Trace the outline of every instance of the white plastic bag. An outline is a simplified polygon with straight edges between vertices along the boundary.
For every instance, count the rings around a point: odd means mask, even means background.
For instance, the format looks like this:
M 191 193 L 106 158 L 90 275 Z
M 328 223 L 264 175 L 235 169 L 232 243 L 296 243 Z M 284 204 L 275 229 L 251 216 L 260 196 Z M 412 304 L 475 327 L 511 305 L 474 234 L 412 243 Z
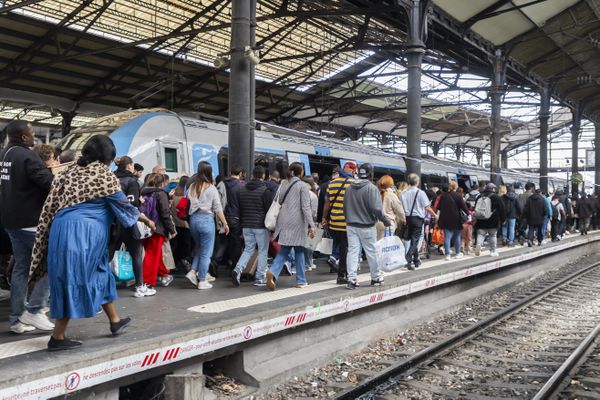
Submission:
M 399 237 L 391 233 L 391 229 L 386 228 L 385 235 L 381 240 L 377 241 L 375 245 L 377 262 L 379 269 L 385 272 L 390 272 L 406 265 L 405 250 L 403 243 Z
M 329 232 L 327 230 L 323 230 L 322 233 L 322 237 L 321 239 L 316 246 L 314 250 L 324 255 L 331 255 L 333 251 L 333 240 L 330 236 Z
M 314 238 L 311 239 L 307 234 L 307 237 L 305 247 L 309 249 L 314 251 L 317 247 L 321 241 L 323 236 L 323 229 L 318 227 L 315 227 L 315 233 Z

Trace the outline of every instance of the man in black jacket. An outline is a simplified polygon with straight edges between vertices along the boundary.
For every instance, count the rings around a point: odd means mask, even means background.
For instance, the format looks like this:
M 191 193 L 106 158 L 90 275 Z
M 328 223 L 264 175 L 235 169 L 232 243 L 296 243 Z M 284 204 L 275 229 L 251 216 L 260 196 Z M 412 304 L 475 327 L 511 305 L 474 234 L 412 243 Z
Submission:
M 490 256 L 495 257 L 500 256 L 497 252 L 497 234 L 498 226 L 502 225 L 506 219 L 506 211 L 500 198 L 496 193 L 496 185 L 492 183 L 488 183 L 475 203 L 475 215 L 476 221 L 475 228 L 477 232 L 477 238 L 475 251 L 475 255 L 478 256 L 481 254 L 481 248 L 487 234 L 490 248 Z M 489 205 L 491 208 L 491 214 L 489 218 L 477 217 L 477 211 L 480 207 L 479 202 L 487 202 L 489 198 Z
M 541 246 L 544 239 L 542 233 L 542 228 L 546 214 L 547 216 L 547 205 L 545 199 L 541 193 L 541 189 L 538 188 L 533 195 L 528 198 L 523 213 L 529 227 L 527 238 L 527 243 L 530 248 L 533 244 L 534 231 L 537 235 L 539 246 Z
M 32 125 L 25 121 L 13 121 L 5 128 L 10 142 L 0 154 L 0 203 L 3 209 L 1 215 L 2 223 L 11 240 L 15 260 L 11 280 L 11 310 L 9 318 L 11 332 L 20 334 L 37 328 L 46 331 L 52 330 L 54 325 L 42 311 L 49 300 L 49 289 L 47 276 L 39 280 L 28 298 L 28 282 L 32 251 L 40 213 L 51 186 L 53 175 L 37 154 L 30 149 L 34 143 L 34 133 Z
M 213 276 L 216 276 L 216 267 L 218 263 L 228 260 L 224 257 L 227 253 L 232 266 L 236 266 L 242 251 L 242 228 L 240 222 L 240 209 L 239 202 L 240 190 L 242 186 L 241 180 L 243 169 L 238 166 L 233 166 L 230 176 L 225 178 L 217 185 L 228 226 L 230 231 L 228 235 L 224 235 L 219 232 L 217 243 L 213 256 L 213 260 L 210 271 Z
M 273 200 L 273 194 L 267 187 L 264 181 L 265 171 L 262 166 L 255 166 L 252 172 L 253 179 L 240 189 L 240 202 L 239 200 L 241 225 L 243 229 L 243 235 L 245 243 L 245 248 L 231 275 L 234 286 L 239 286 L 241 273 L 245 269 L 257 246 L 258 252 L 257 268 L 254 286 L 265 286 L 269 243 L 269 233 L 264 224 L 265 217 L 270 207 Z
M 577 209 L 579 220 L 580 229 L 581 235 L 587 235 L 589 228 L 591 219 L 594 213 L 595 207 L 594 202 L 590 195 L 588 195 L 584 192 L 583 192 L 577 204 Z

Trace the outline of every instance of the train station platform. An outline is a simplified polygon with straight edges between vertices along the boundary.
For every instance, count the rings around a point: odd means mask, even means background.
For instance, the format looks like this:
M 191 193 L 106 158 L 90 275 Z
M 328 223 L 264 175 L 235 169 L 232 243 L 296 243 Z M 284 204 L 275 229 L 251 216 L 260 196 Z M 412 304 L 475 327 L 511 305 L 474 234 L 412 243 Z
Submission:
M 368 267 L 364 263 L 359 280 L 363 286 L 352 292 L 335 283 L 335 277 L 324 263 L 307 275 L 310 285 L 303 289 L 294 288 L 294 277 L 281 277 L 276 291 L 252 286 L 249 281 L 234 289 L 228 276 L 218 279 L 211 290 L 198 291 L 184 278 L 177 278 L 168 288 L 159 288 L 156 297 L 136 299 L 129 288 L 119 289 L 120 298 L 116 304 L 121 316 L 131 316 L 134 320 L 125 335 L 111 337 L 107 318 L 103 315 L 85 320 L 73 320 L 68 335 L 85 343 L 80 349 L 67 352 L 49 353 L 45 350 L 50 334 L 34 332 L 18 336 L 8 333 L 8 300 L 5 292 L 0 295 L 0 339 L 0 399 L 30 399 L 55 397 L 115 381 L 116 386 L 133 383 L 141 378 L 162 375 L 176 371 L 179 365 L 244 350 L 255 343 L 259 344 L 272 337 L 282 337 L 307 327 L 326 328 L 341 318 L 354 318 L 365 310 L 397 304 L 400 300 L 460 282 L 468 284 L 476 277 L 522 265 L 533 265 L 543 259 L 555 268 L 582 255 L 597 251 L 600 246 L 600 233 L 592 232 L 589 236 L 571 235 L 561 242 L 532 247 L 499 248 L 500 257 L 492 257 L 485 250 L 480 257 L 466 256 L 460 260 L 445 261 L 441 256 L 434 256 L 415 271 L 400 270 L 386 275 L 385 286 L 369 287 Z M 279 357 L 279 362 L 285 362 L 285 348 L 275 348 L 253 361 L 245 360 L 244 368 L 257 382 L 277 374 L 275 363 L 267 362 Z M 396 308 L 397 317 L 401 318 L 405 308 Z M 305 357 L 309 363 L 308 354 L 295 353 L 294 357 Z M 569 259 L 559 256 L 569 253 Z

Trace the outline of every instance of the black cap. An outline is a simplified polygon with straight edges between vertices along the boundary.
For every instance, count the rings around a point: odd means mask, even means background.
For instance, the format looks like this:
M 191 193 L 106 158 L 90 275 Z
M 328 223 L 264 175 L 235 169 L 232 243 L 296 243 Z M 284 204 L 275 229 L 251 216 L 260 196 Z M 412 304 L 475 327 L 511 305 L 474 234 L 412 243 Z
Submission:
M 364 163 L 363 165 L 362 163 L 358 169 L 358 177 L 361 179 L 369 179 L 372 177 L 373 173 L 373 166 L 369 163 Z

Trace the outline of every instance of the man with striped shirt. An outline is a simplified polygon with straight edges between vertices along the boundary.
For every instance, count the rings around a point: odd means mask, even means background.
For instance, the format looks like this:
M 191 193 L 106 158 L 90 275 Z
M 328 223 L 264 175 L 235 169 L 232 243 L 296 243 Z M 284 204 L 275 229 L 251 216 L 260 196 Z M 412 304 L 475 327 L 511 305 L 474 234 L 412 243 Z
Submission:
M 346 284 L 347 272 L 347 262 L 348 242 L 346 230 L 346 220 L 344 212 L 344 199 L 346 190 L 354 181 L 354 175 L 358 165 L 353 161 L 347 161 L 344 165 L 342 170 L 337 178 L 331 180 L 327 188 L 326 197 L 323 212 L 322 226 L 327 226 L 334 240 L 339 246 L 340 251 L 338 273 L 337 284 Z

